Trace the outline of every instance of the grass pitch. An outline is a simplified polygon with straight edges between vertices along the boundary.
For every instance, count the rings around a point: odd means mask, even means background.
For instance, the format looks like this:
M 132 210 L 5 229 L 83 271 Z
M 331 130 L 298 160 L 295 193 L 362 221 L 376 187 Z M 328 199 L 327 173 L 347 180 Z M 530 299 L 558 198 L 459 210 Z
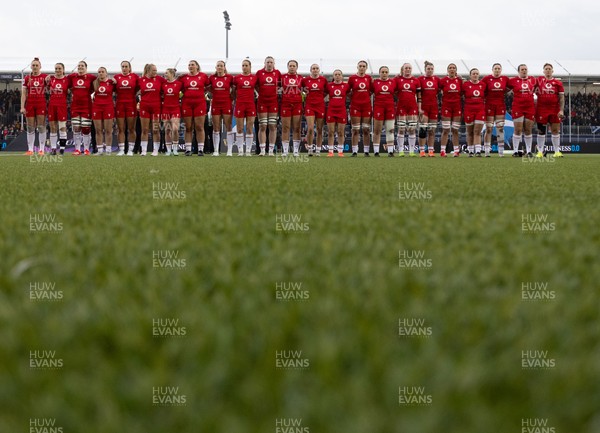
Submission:
M 559 432 L 597 433 L 600 429 L 600 326 L 598 322 L 600 157 L 584 155 L 524 162 L 510 157 L 474 158 L 301 158 L 295 162 L 279 158 L 173 157 L 45 157 L 0 156 L 2 214 L 0 260 L 0 432 L 20 432 L 50 421 L 65 432 L 107 433 L 200 432 L 514 432 L 545 422 Z

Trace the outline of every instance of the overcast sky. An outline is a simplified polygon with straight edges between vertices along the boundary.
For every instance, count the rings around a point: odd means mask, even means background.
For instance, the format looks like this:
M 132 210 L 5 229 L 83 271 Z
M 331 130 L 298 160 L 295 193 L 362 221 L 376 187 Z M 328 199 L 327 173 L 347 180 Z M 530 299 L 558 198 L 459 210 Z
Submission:
M 551 60 L 555 59 L 596 60 L 600 59 L 600 4 L 595 2 L 579 0 L 563 1 L 547 0 L 540 6 L 537 2 L 508 0 L 484 2 L 438 1 L 347 1 L 307 0 L 293 2 L 269 0 L 248 1 L 232 0 L 206 2 L 181 0 L 169 1 L 121 1 L 87 2 L 68 0 L 29 0 L 22 2 L 11 1 L 4 5 L 1 22 L 2 38 L 0 56 L 28 62 L 33 56 L 40 56 L 45 70 L 52 67 L 45 60 L 87 58 L 92 67 L 101 59 L 114 59 L 115 65 L 104 65 L 117 70 L 119 60 L 134 57 L 134 70 L 142 69 L 137 63 L 151 61 L 157 64 L 174 64 L 181 56 L 180 71 L 190 59 L 198 59 L 204 70 L 212 70 L 214 59 L 225 58 L 225 35 L 223 9 L 228 11 L 233 26 L 229 34 L 229 58 L 237 63 L 247 55 L 254 61 L 253 70 L 258 69 L 266 55 L 275 56 L 278 67 L 283 68 L 288 59 L 295 58 L 304 63 L 316 62 L 354 66 L 358 59 L 367 58 L 377 65 L 387 62 L 393 64 L 416 59 L 486 59 L 504 61 L 508 58 L 516 64 L 527 59 Z M 69 70 L 76 65 L 66 65 Z

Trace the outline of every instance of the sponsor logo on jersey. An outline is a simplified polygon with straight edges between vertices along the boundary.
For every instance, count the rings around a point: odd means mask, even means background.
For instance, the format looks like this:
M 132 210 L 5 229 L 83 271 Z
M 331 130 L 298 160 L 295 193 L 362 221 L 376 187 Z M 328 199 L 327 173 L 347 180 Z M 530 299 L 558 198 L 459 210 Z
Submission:
M 495 82 L 494 85 L 495 88 L 499 89 L 501 87 L 501 83 L 499 82 Z
M 83 86 L 84 85 L 84 81 L 83 79 L 79 79 L 77 82 L 78 87 L 79 86 Z
M 296 79 L 290 79 L 289 82 L 291 85 L 295 85 L 296 83 Z
M 522 83 L 521 87 L 523 88 L 521 89 L 528 89 L 529 87 L 528 83 Z
M 409 83 L 405 83 L 404 82 L 403 87 L 405 90 L 409 90 L 410 89 L 410 85 Z
M 59 90 L 62 89 L 62 84 L 60 83 L 56 83 L 55 86 L 55 88 Z
M 479 97 L 480 96 L 480 92 L 479 90 L 475 90 L 473 93 L 473 94 L 475 97 Z
M 427 81 L 426 83 L 427 87 L 431 87 L 429 88 L 433 87 L 433 81 Z
M 364 82 L 360 82 L 362 83 L 359 83 L 359 89 L 365 90 L 364 89 L 366 88 L 366 84 Z
M 312 83 L 311 87 L 314 89 L 317 89 L 318 88 L 318 84 L 316 83 Z
M 167 93 L 172 94 L 174 90 L 172 89 L 174 88 L 168 88 L 167 91 Z
M 456 90 L 457 87 L 456 84 L 450 84 L 450 86 L 449 86 L 451 90 Z
M 98 88 L 98 90 L 100 93 L 104 93 L 106 92 L 106 88 L 103 86 L 102 86 Z
M 339 96 L 341 95 L 341 91 L 340 89 L 336 89 L 335 91 L 334 89 L 334 95 Z
M 129 85 L 129 81 L 127 80 L 123 80 L 121 83 L 123 87 L 125 87 Z
M 191 87 L 197 87 L 198 84 L 197 81 L 191 81 L 190 84 Z
M 217 81 L 216 86 L 220 88 L 221 86 L 222 88 L 224 84 L 223 81 Z
M 548 84 L 547 82 L 545 86 L 548 90 L 549 89 L 552 87 L 552 84 L 548 82 Z
M 382 87 L 382 91 L 387 92 L 389 89 L 390 88 L 386 85 L 383 85 Z
M 271 83 L 273 82 L 273 77 L 269 76 L 267 76 L 265 80 L 266 82 L 270 84 Z
M 250 84 L 251 83 L 247 80 L 246 79 L 243 83 L 244 86 L 249 86 Z
M 153 88 L 153 83 L 149 82 L 150 83 L 146 83 L 146 88 L 149 89 Z

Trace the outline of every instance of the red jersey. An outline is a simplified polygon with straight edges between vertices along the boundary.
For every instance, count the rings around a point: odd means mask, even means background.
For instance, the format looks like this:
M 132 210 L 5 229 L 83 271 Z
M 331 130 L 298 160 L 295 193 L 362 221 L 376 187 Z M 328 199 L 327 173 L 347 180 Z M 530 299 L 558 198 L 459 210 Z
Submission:
M 252 74 L 246 75 L 240 74 L 234 77 L 233 81 L 236 91 L 236 103 L 254 103 L 254 93 L 255 87 L 257 83 L 257 79 L 256 75 Z
M 322 76 L 318 76 L 317 78 L 313 78 L 310 76 L 302 79 L 302 87 L 306 89 L 307 95 L 305 101 L 306 105 L 320 105 L 324 104 L 325 89 L 327 85 L 327 79 Z
M 140 95 L 142 103 L 151 104 L 160 106 L 161 100 L 161 88 L 166 79 L 158 75 L 153 78 L 145 77 L 140 77 L 139 80 Z
M 462 92 L 465 97 L 465 108 L 479 109 L 483 110 L 485 107 L 485 92 L 487 87 L 485 82 L 481 81 L 474 83 L 469 80 L 463 83 L 462 88 Z
M 396 80 L 387 78 L 387 80 L 378 79 L 374 79 L 372 82 L 371 88 L 374 95 L 374 104 L 389 105 L 394 106 L 394 95 L 396 91 Z
M 370 75 L 366 75 L 362 77 L 355 75 L 350 76 L 348 81 L 348 85 L 352 93 L 351 96 L 351 104 L 370 104 L 370 94 L 372 79 Z
M 110 106 L 114 105 L 113 99 L 113 95 L 115 88 L 113 81 L 109 79 L 110 80 L 104 81 L 105 82 L 100 81 L 94 95 L 94 105 L 106 106 Z
M 228 74 L 221 76 L 214 74 L 209 77 L 209 82 L 211 86 L 212 90 L 213 98 L 213 102 L 220 103 L 228 103 L 232 101 L 231 93 L 231 89 L 233 82 L 233 76 Z
M 533 96 L 536 89 L 536 79 L 533 77 L 521 78 L 517 77 L 513 77 L 509 79 L 508 88 L 513 90 L 514 98 L 512 103 L 533 104 L 534 98 Z
M 93 91 L 93 83 L 96 78 L 96 76 L 92 74 L 87 74 L 79 75 L 78 73 L 74 73 L 67 76 L 72 95 L 72 99 L 71 106 L 89 106 L 91 102 L 90 96 Z
M 46 86 L 45 79 L 48 74 L 40 74 L 36 76 L 29 75 L 24 78 L 23 88 L 27 90 L 27 103 L 46 103 L 46 97 L 45 95 L 46 91 Z
M 131 73 L 127 75 L 124 75 L 119 73 L 114 76 L 116 83 L 117 102 L 131 103 L 135 105 L 135 97 L 138 86 L 139 77 L 135 73 Z
M 548 79 L 544 76 L 537 78 L 537 93 L 538 97 L 537 102 L 538 106 L 541 106 L 551 108 L 559 107 L 559 94 L 564 94 L 564 87 L 562 82 L 553 77 Z
M 420 80 L 418 78 L 411 76 L 407 78 L 402 76 L 398 76 L 393 79 L 396 81 L 396 86 L 398 93 L 398 104 L 405 104 L 407 103 L 416 105 L 416 92 L 421 90 Z
M 48 86 L 50 94 L 50 104 L 66 105 L 67 101 L 67 93 L 69 86 L 69 79 L 65 76 L 62 78 L 51 77 L 50 81 Z
M 162 84 L 163 102 L 163 107 L 172 108 L 178 108 L 180 104 L 180 93 L 182 90 L 183 86 L 182 82 L 177 79 L 171 82 L 165 80 Z
M 280 84 L 281 80 L 281 73 L 275 69 L 271 72 L 267 72 L 264 68 L 256 72 L 258 90 L 259 92 L 259 99 L 263 101 L 277 101 L 277 89 Z
M 302 86 L 302 81 L 303 77 L 297 74 L 286 74 L 281 75 L 281 83 L 283 91 L 282 102 L 293 103 L 302 103 L 302 96 L 301 92 Z
M 492 75 L 488 75 L 481 80 L 486 84 L 486 92 L 485 96 L 486 100 L 486 103 L 494 105 L 505 105 L 505 93 L 507 92 L 507 88 L 509 80 L 506 76 L 495 77 Z
M 350 89 L 349 84 L 344 82 L 338 83 L 332 82 L 328 82 L 326 86 L 326 92 L 329 96 L 329 100 L 328 109 L 336 111 L 346 111 L 346 100 L 347 94 Z
M 209 83 L 208 76 L 202 72 L 197 73 L 199 74 L 193 75 L 187 74 L 180 77 L 179 79 L 183 85 L 183 101 L 195 101 L 193 102 L 201 101 L 205 101 L 205 93 L 204 95 L 205 88 Z
M 461 93 L 463 80 L 459 77 L 451 78 L 447 76 L 440 79 L 440 87 L 443 93 L 442 104 L 460 104 L 461 100 Z
M 438 106 L 438 95 L 440 87 L 440 81 L 439 77 L 435 76 L 428 77 L 426 76 L 419 76 L 419 83 L 421 87 L 422 95 L 422 106 Z

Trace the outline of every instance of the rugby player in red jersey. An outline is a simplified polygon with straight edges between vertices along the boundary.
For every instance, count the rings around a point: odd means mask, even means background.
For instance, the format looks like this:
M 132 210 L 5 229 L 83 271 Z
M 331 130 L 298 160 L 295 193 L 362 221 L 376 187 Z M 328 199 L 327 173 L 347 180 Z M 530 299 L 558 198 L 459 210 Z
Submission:
M 325 112 L 325 88 L 327 84 L 327 80 L 324 76 L 320 75 L 320 67 L 316 64 L 312 64 L 310 68 L 310 76 L 306 77 L 302 79 L 302 87 L 306 95 L 304 112 L 307 124 L 307 142 L 306 146 L 310 157 L 312 155 L 314 132 L 315 122 L 316 124 L 316 136 L 315 155 L 319 157 L 323 139 L 323 132 Z
M 225 62 L 220 59 L 216 64 L 216 69 L 214 74 L 209 77 L 209 82 L 212 95 L 211 110 L 213 130 L 214 157 L 219 155 L 219 149 L 221 130 L 221 120 L 223 120 L 224 127 L 226 135 L 227 151 L 227 156 L 232 156 L 232 153 L 235 135 L 231 133 L 232 125 L 232 93 L 233 76 L 227 73 Z M 239 156 L 243 156 L 243 148 L 238 148 L 238 152 Z
M 361 128 L 362 126 L 364 152 L 365 156 L 369 156 L 370 142 L 370 134 L 372 110 L 371 99 L 371 91 L 370 93 L 372 79 L 370 75 L 366 74 L 368 63 L 362 59 L 357 65 L 357 73 L 349 77 L 348 84 L 350 88 L 351 103 L 350 106 L 350 113 L 352 129 L 352 156 L 356 158 L 358 151 L 358 146 Z
M 404 156 L 404 136 L 407 128 L 408 132 L 409 156 L 415 157 L 416 132 L 418 116 L 422 106 L 420 80 L 412 75 L 412 66 L 408 63 L 404 63 L 401 69 L 401 74 L 395 78 L 398 95 L 398 101 L 396 111 L 396 116 L 398 127 L 398 133 L 397 140 L 399 156 Z M 425 156 L 424 149 L 421 149 L 421 156 Z
M 87 73 L 87 63 L 82 60 L 77 64 L 77 72 L 68 75 L 70 92 L 72 96 L 71 103 L 71 124 L 73 129 L 75 150 L 72 155 L 80 155 L 81 144 L 83 144 L 85 156 L 90 154 L 89 150 L 91 139 L 91 127 L 92 123 L 91 114 L 92 110 L 91 101 L 91 93 L 93 93 L 93 83 L 96 78 L 95 75 Z
M 269 131 L 269 156 L 274 156 L 274 151 L 277 133 L 278 110 L 278 92 L 281 82 L 281 73 L 275 67 L 275 60 L 270 56 L 265 58 L 264 67 L 256 72 L 258 94 L 257 107 L 259 122 L 259 135 L 260 155 L 264 157 L 266 148 L 267 126 Z
M 66 146 L 67 134 L 67 129 L 66 125 L 67 117 L 67 94 L 69 86 L 69 80 L 64 74 L 64 63 L 57 63 L 55 66 L 55 74 L 52 76 L 47 76 L 46 80 L 50 95 L 48 106 L 48 119 L 50 126 L 50 137 L 51 151 L 52 155 L 56 155 L 57 141 L 57 137 L 60 144 L 60 154 L 63 154 Z
M 250 60 L 246 59 L 242 63 L 242 73 L 234 77 L 233 84 L 234 84 L 235 106 L 236 130 L 236 144 L 241 153 L 245 143 L 246 149 L 246 156 L 251 156 L 251 151 L 253 139 L 254 122 L 256 117 L 255 88 L 257 81 L 256 75 L 251 73 L 251 64 Z
M 389 69 L 386 65 L 379 68 L 379 78 L 373 80 L 371 89 L 374 95 L 373 114 L 374 123 L 373 134 L 374 157 L 379 157 L 380 143 L 382 130 L 385 124 L 386 146 L 388 156 L 393 157 L 394 144 L 395 114 L 396 113 L 394 100 L 394 96 L 396 92 L 396 81 L 389 78 Z
M 427 128 L 426 137 L 421 138 L 420 143 L 420 148 L 425 149 L 425 144 L 427 144 L 428 154 L 430 157 L 434 157 L 434 149 L 435 133 L 439 116 L 438 99 L 440 80 L 437 76 L 434 76 L 434 64 L 426 60 L 424 65 L 425 71 L 425 75 L 419 77 L 421 89 L 421 96 L 422 100 L 420 114 L 422 128 Z M 445 147 L 442 148 L 439 156 L 446 157 Z
M 443 151 L 446 148 L 451 130 L 452 132 L 453 156 L 458 157 L 460 153 L 459 135 L 462 113 L 461 102 L 462 78 L 457 75 L 457 67 L 455 63 L 450 63 L 447 68 L 448 75 L 440 79 L 440 88 L 442 92 L 441 118 L 442 124 L 441 147 Z
M 518 157 L 523 155 L 519 150 L 522 133 L 524 135 L 525 147 L 527 157 L 534 157 L 531 152 L 532 144 L 532 132 L 535 115 L 535 109 L 534 96 L 537 86 L 536 78 L 528 76 L 528 67 L 524 64 L 518 65 L 518 76 L 510 78 L 507 87 L 513 91 L 512 115 L 514 124 L 513 145 L 513 156 Z
M 165 130 L 166 153 L 167 157 L 171 155 L 178 156 L 179 132 L 181 115 L 180 98 L 180 94 L 183 86 L 180 80 L 176 79 L 176 68 L 167 68 L 165 75 L 166 80 L 162 83 L 162 89 L 163 99 L 162 103 L 161 116 Z
M 482 80 L 486 85 L 485 103 L 486 107 L 486 129 L 484 137 L 484 147 L 486 156 L 488 156 L 491 150 L 492 131 L 495 124 L 497 134 L 498 153 L 501 158 L 504 153 L 504 129 L 506 109 L 505 98 L 505 94 L 507 93 L 508 77 L 502 75 L 502 67 L 499 63 L 495 63 L 492 67 L 492 74 L 485 77 Z
M 537 152 L 536 157 L 543 157 L 545 152 L 546 126 L 550 123 L 551 131 L 551 140 L 555 157 L 561 157 L 564 155 L 560 151 L 560 123 L 564 117 L 564 106 L 565 102 L 564 87 L 561 81 L 553 77 L 553 66 L 547 62 L 543 67 L 544 76 L 537 78 L 537 94 L 536 119 L 538 131 L 537 144 Z
M 144 68 L 143 75 L 139 79 L 140 98 L 139 107 L 139 111 L 141 127 L 141 155 L 146 157 L 150 130 L 150 124 L 152 124 L 153 156 L 157 156 L 160 143 L 161 96 L 162 83 L 166 80 L 162 77 L 157 75 L 157 67 L 153 64 L 146 64 Z
M 44 150 L 46 139 L 46 130 L 45 119 L 47 107 L 46 106 L 46 74 L 41 73 L 41 63 L 38 57 L 33 59 L 30 66 L 33 73 L 24 77 L 21 95 L 21 112 L 26 116 L 27 140 L 28 148 L 27 155 L 33 155 L 34 151 L 35 137 L 36 127 L 38 132 L 39 148 L 38 154 L 44 154 Z
M 464 119 L 466 127 L 466 136 L 469 155 L 470 157 L 474 156 L 481 157 L 481 133 L 485 120 L 485 95 L 486 85 L 483 81 L 479 80 L 479 70 L 476 68 L 472 68 L 469 73 L 470 79 L 464 82 L 462 86 L 462 91 L 464 98 Z M 488 152 L 485 156 L 489 156 Z
M 191 60 L 188 65 L 188 69 L 189 73 L 184 75 L 179 78 L 183 85 L 182 111 L 185 127 L 185 138 L 186 156 L 192 156 L 192 133 L 195 132 L 196 138 L 198 145 L 198 156 L 204 156 L 204 148 L 205 134 L 204 125 L 207 109 L 207 104 L 205 94 L 205 89 L 208 85 L 208 76 L 204 73 L 200 71 L 200 66 L 196 60 Z
M 113 95 L 115 88 L 115 84 L 114 80 L 109 78 L 105 67 L 98 68 L 98 78 L 93 82 L 94 94 L 92 109 L 92 119 L 94 124 L 95 130 L 97 150 L 97 155 L 102 155 L 104 151 L 106 147 L 106 154 L 110 155 L 112 150 L 113 128 L 115 112 L 114 106 Z
M 300 131 L 302 112 L 302 87 L 301 85 L 303 77 L 297 74 L 298 63 L 295 59 L 287 62 L 288 72 L 281 76 L 282 97 L 281 102 L 281 109 L 280 113 L 282 122 L 282 152 L 283 156 L 287 156 L 289 148 L 290 129 L 291 130 L 293 143 L 293 156 L 299 156 L 300 140 Z
M 118 132 L 118 141 L 119 151 L 117 155 L 121 156 L 125 155 L 125 143 L 128 142 L 128 155 L 133 155 L 133 150 L 136 140 L 136 129 L 135 125 L 137 112 L 136 107 L 136 93 L 138 89 L 138 83 L 139 77 L 131 71 L 131 65 L 129 61 L 125 60 L 121 62 L 121 73 L 117 74 L 113 77 L 116 83 L 116 113 Z M 132 134 L 133 138 L 129 142 L 129 134 Z
M 348 115 L 346 107 L 346 98 L 350 88 L 348 84 L 343 81 L 343 74 L 341 70 L 337 69 L 333 71 L 333 81 L 327 83 L 326 89 L 329 99 L 327 109 L 326 120 L 328 128 L 328 157 L 334 157 L 334 151 L 335 137 L 337 132 L 337 150 L 340 157 L 344 156 L 343 152 L 345 137 L 345 126 L 348 120 Z

